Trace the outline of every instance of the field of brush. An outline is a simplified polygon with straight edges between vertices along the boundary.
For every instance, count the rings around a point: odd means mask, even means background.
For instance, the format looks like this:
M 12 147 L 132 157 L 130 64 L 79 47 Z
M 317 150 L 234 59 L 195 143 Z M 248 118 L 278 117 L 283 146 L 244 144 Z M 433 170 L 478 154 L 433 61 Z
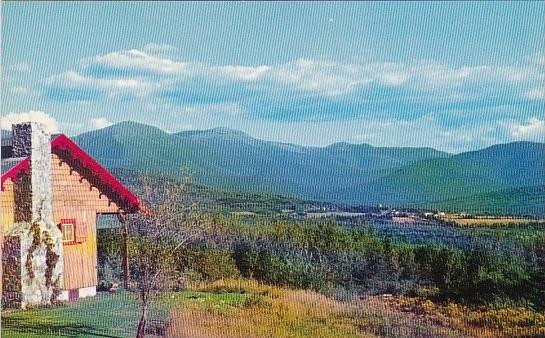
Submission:
M 345 295 L 344 299 L 337 299 L 317 292 L 277 287 L 250 280 L 237 279 L 195 284 L 183 291 L 158 294 L 151 312 L 151 324 L 148 330 L 148 337 L 372 337 L 433 336 L 456 337 L 463 336 L 490 337 L 519 335 L 538 336 L 545 334 L 545 314 L 522 307 L 471 308 L 454 303 L 438 303 L 418 297 L 394 296 L 369 296 Z M 128 292 L 113 293 L 99 293 L 96 297 L 84 299 L 57 307 L 23 311 L 15 310 L 4 313 L 2 320 L 2 337 L 134 337 L 138 320 L 139 307 L 136 294 Z

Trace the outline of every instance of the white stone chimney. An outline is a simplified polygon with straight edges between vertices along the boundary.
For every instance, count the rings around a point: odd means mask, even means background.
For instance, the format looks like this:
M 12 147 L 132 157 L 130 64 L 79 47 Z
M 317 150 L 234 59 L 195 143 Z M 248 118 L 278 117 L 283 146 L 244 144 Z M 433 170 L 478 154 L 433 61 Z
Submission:
M 20 281 L 20 293 L 16 298 L 21 307 L 25 308 L 29 306 L 48 305 L 57 301 L 64 287 L 63 278 L 63 254 L 62 233 L 53 221 L 51 154 L 51 136 L 44 126 L 38 123 L 30 122 L 12 125 L 13 157 L 30 157 L 31 181 L 30 197 L 31 203 L 31 213 L 30 222 L 15 223 L 8 232 L 8 236 L 17 237 L 20 249 L 12 253 L 20 263 L 20 276 L 14 276 L 14 281 Z

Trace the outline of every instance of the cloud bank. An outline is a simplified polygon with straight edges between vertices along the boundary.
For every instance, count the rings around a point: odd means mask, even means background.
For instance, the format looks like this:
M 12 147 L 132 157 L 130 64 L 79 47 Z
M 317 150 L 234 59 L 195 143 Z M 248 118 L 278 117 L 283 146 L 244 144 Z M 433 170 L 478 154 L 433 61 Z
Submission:
M 48 77 L 42 83 L 46 99 L 68 105 L 77 102 L 106 107 L 113 105 L 139 111 L 139 120 L 145 121 L 147 112 L 164 116 L 156 122 L 167 130 L 186 129 L 188 125 L 202 127 L 226 126 L 243 129 L 265 138 L 304 144 L 323 145 L 337 141 L 364 142 L 380 145 L 432 146 L 444 150 L 457 151 L 517 140 L 541 140 L 545 94 L 543 87 L 545 76 L 541 56 L 532 55 L 516 63 L 497 65 L 452 65 L 430 60 L 413 60 L 405 62 L 389 62 L 365 60 L 347 62 L 325 58 L 302 58 L 283 63 L 247 65 L 233 64 L 219 65 L 205 62 L 185 61 L 175 57 L 176 49 L 169 45 L 149 44 L 140 49 L 123 50 L 81 59 L 76 67 Z M 97 128 L 110 125 L 105 109 L 100 113 L 103 117 L 90 120 L 90 125 Z
M 1 117 L 0 120 L 1 129 L 7 130 L 11 130 L 13 124 L 21 123 L 26 122 L 37 122 L 43 124 L 51 133 L 55 133 L 59 131 L 59 127 L 56 119 L 46 113 L 42 111 L 28 111 L 30 112 L 10 113 Z

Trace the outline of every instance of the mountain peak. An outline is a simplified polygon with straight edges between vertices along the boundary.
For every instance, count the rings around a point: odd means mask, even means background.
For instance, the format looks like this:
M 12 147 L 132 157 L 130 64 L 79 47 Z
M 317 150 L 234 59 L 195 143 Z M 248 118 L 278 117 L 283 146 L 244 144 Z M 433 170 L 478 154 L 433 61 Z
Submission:
M 248 134 L 239 130 L 234 129 L 226 127 L 216 127 L 218 128 L 209 129 L 210 132 L 213 132 L 217 134 L 230 135 L 243 136 L 250 137 Z
M 76 136 L 75 139 L 81 139 L 88 135 L 99 135 L 103 136 L 108 134 L 113 135 L 117 135 L 125 137 L 134 137 L 141 136 L 139 137 L 150 136 L 156 137 L 160 136 L 169 135 L 164 131 L 157 127 L 138 122 L 130 121 L 122 121 L 104 128 L 92 130 L 88 132 L 83 133 Z
M 326 147 L 326 148 L 337 149 L 351 149 L 360 147 L 367 148 L 371 148 L 372 146 L 368 144 L 364 143 L 360 144 L 356 144 L 347 142 L 336 142 Z
M 174 135 L 184 137 L 193 137 L 216 138 L 236 138 L 253 139 L 251 136 L 244 132 L 226 127 L 218 127 L 216 128 L 200 130 L 192 130 L 182 131 L 174 134 Z
M 122 121 L 112 125 L 105 128 L 104 129 L 110 128 L 111 129 L 125 129 L 129 128 L 146 129 L 154 129 L 163 131 L 159 128 L 154 126 L 139 122 L 133 121 L 127 120 L 129 121 Z

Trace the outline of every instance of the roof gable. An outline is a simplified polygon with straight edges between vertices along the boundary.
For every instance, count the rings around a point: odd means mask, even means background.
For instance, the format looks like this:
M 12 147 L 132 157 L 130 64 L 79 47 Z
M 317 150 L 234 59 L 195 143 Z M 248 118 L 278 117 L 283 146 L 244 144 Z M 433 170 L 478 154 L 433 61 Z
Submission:
M 71 158 L 70 165 L 83 176 L 104 195 L 105 195 L 128 212 L 134 212 L 140 209 L 140 204 L 138 198 L 133 194 L 111 174 L 102 166 L 76 144 L 63 134 L 59 134 L 51 142 L 52 153 L 56 154 L 63 159 Z M 14 180 L 21 171 L 30 169 L 30 157 L 26 157 L 14 162 L 17 163 L 2 175 L 1 180 L 2 191 L 4 188 L 4 182 L 8 179 Z

